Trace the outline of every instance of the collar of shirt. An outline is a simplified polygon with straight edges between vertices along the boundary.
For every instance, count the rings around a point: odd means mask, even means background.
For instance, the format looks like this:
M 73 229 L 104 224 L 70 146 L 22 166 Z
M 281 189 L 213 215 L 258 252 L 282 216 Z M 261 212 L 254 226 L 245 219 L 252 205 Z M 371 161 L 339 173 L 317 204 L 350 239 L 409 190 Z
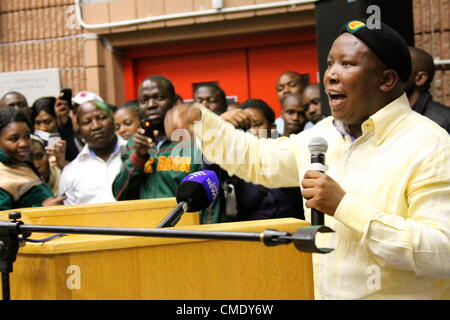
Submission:
M 354 142 L 356 139 L 351 133 L 347 125 L 343 122 L 339 120 L 335 119 L 333 119 L 333 124 L 336 129 L 344 140 L 351 142 Z
M 400 122 L 412 111 L 405 93 L 387 105 L 371 116 L 361 124 L 363 135 L 373 130 L 375 134 L 376 144 L 380 145 L 383 141 L 396 126 Z M 353 143 L 356 139 L 349 130 L 347 125 L 340 120 L 334 119 L 333 124 L 336 129 L 343 138 Z
M 81 160 L 85 160 L 91 158 L 96 159 L 98 158 L 94 151 L 90 150 L 89 148 L 87 144 L 86 144 L 80 152 L 79 155 L 79 159 Z M 117 139 L 116 144 L 114 150 L 109 159 L 113 156 L 120 152 L 121 148 L 125 145 L 126 145 L 126 141 L 121 137 L 117 135 L 116 134 Z

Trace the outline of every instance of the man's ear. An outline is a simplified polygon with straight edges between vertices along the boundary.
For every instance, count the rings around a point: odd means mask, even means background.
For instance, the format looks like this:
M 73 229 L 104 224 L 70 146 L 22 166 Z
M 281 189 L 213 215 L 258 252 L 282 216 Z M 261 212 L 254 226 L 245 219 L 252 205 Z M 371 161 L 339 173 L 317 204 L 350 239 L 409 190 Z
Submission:
M 396 86 L 399 81 L 399 76 L 397 72 L 395 70 L 391 69 L 387 69 L 383 71 L 383 74 L 380 85 L 380 90 L 383 92 L 389 92 L 393 90 Z
M 421 87 L 422 86 L 427 82 L 428 78 L 428 73 L 424 71 L 418 71 L 415 77 L 415 84 L 417 87 Z

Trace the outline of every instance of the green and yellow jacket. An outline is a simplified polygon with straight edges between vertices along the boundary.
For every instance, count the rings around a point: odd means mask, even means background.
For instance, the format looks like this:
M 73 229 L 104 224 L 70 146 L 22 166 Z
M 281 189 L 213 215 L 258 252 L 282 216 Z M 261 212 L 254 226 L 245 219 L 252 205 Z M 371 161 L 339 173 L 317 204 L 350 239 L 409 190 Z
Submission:
M 190 141 L 184 142 L 173 142 L 164 137 L 158 144 L 151 147 L 145 156 L 139 156 L 133 147 L 133 138 L 132 136 L 122 154 L 122 167 L 113 184 L 113 194 L 117 200 L 130 200 L 175 197 L 177 188 L 184 177 L 194 172 L 205 169 L 202 159 L 202 154 Z M 202 211 L 200 218 L 202 224 L 225 222 L 225 211 L 223 198 L 219 197 L 211 207 Z
M 24 162 L 19 162 L 7 156 L 5 152 L 0 151 L 0 210 L 5 210 L 41 206 L 43 201 L 54 196 L 48 185 L 42 180 L 37 171 L 32 164 Z

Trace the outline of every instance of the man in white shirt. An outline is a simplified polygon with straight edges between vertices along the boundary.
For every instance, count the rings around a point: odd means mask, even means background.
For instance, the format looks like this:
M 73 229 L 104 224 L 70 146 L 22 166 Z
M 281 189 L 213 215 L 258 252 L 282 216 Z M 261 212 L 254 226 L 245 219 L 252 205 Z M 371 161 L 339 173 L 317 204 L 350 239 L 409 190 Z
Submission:
M 113 114 L 106 104 L 98 101 L 89 101 L 80 105 L 77 114 L 77 121 L 79 126 L 80 134 L 86 142 L 86 144 L 75 160 L 65 167 L 62 173 L 59 191 L 61 195 L 66 194 L 67 200 L 63 203 L 71 205 L 78 204 L 99 203 L 116 202 L 112 192 L 112 183 L 116 175 L 119 173 L 121 164 L 120 152 L 122 147 L 126 144 L 125 140 L 115 134 L 114 125 Z

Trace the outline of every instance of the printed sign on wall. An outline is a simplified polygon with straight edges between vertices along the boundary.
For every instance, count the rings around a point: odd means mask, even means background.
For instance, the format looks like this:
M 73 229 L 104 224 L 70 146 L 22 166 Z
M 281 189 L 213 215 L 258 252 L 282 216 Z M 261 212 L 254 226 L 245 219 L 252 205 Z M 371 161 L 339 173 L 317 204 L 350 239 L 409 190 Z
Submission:
M 51 69 L 45 69 L 28 71 L 24 71 L 4 73 L 0 73 L 0 97 L 10 91 L 16 91 L 22 93 L 27 99 L 30 106 L 37 98 L 48 96 L 57 96 L 60 89 L 60 78 L 59 71 L 56 67 Z

